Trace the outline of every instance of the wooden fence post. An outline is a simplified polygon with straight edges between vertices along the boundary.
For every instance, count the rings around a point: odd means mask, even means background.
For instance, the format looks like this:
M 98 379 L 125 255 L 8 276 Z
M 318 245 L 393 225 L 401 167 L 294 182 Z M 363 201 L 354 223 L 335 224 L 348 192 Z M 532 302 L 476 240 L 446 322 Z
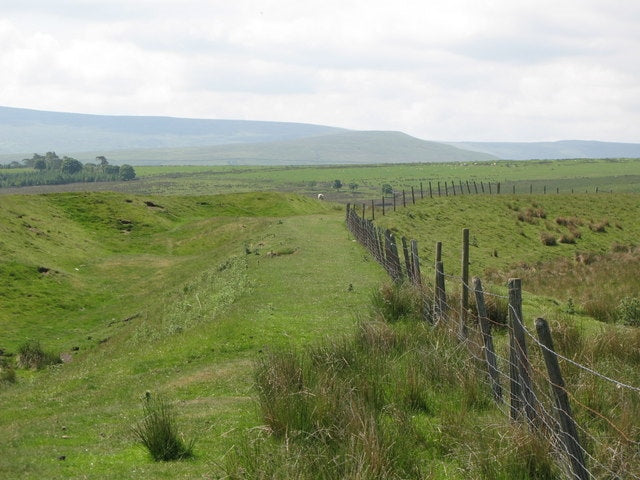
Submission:
M 442 261 L 436 261 L 435 298 L 434 304 L 435 314 L 435 321 L 437 322 L 445 319 L 446 313 L 446 297 L 445 284 L 444 267 Z
M 478 194 L 478 190 L 476 181 L 474 180 L 473 182 L 474 186 L 475 194 Z
M 531 379 L 531 368 L 527 351 L 523 321 L 522 310 L 522 294 L 521 279 L 517 278 L 513 278 L 508 281 L 509 297 L 509 311 L 510 329 L 513 333 L 513 343 L 514 357 L 516 369 L 516 374 L 515 378 L 519 383 L 520 400 L 524 403 L 525 412 L 528 420 L 533 425 L 536 421 L 536 413 L 537 411 L 535 397 L 533 393 Z
M 476 304 L 478 315 L 478 319 L 480 324 L 484 347 L 485 360 L 487 364 L 488 373 L 494 398 L 497 403 L 502 403 L 502 389 L 500 383 L 496 357 L 491 330 L 491 325 L 488 318 L 481 281 L 478 277 L 474 277 L 473 281 Z
M 471 190 L 470 187 L 469 182 L 467 179 L 466 182 L 467 190 L 468 194 L 471 194 Z
M 462 196 L 464 194 L 464 190 L 462 181 L 460 180 L 459 181 L 460 192 Z
M 419 287 L 421 286 L 421 275 L 419 258 L 418 251 L 417 240 L 411 240 L 411 246 L 412 260 L 413 272 L 414 284 Z
M 542 351 L 549 376 L 550 383 L 553 391 L 556 410 L 559 420 L 560 428 L 562 429 L 561 436 L 571 467 L 574 478 L 581 480 L 589 480 L 591 477 L 585 465 L 583 451 L 580 445 L 576 424 L 572 417 L 572 413 L 567 393 L 554 349 L 551 334 L 547 322 L 542 318 L 537 318 L 535 324 L 538 337 L 541 344 L 543 346 Z
M 492 194 L 492 188 L 490 180 L 488 183 L 489 194 Z
M 423 187 L 423 183 L 421 181 L 420 184 L 420 198 L 423 199 L 424 197 Z
M 534 185 L 530 184 L 530 194 L 534 193 L 533 192 L 533 186 Z
M 438 197 L 441 197 L 441 194 L 440 181 L 438 181 Z
M 460 339 L 464 340 L 468 337 L 467 324 L 467 316 L 469 305 L 469 229 L 465 228 L 462 232 L 463 234 L 462 257 L 461 264 L 462 279 L 460 305 L 460 322 L 458 335 Z
M 481 190 L 484 195 L 485 191 L 483 181 L 481 181 Z
M 497 194 L 500 194 L 501 188 L 501 183 L 499 182 L 497 182 Z
M 362 206 L 362 217 L 364 220 L 365 216 L 365 203 L 363 203 Z
M 403 236 L 401 238 L 403 253 L 405 261 L 405 267 L 408 279 L 413 283 L 413 270 L 407 242 L 406 238 Z
M 372 220 L 375 220 L 375 204 L 373 198 L 371 201 L 371 206 Z
M 382 199 L 382 215 L 385 216 L 385 198 L 383 194 Z
M 431 181 L 429 181 L 429 194 L 430 198 L 433 198 L 432 185 Z
M 393 210 L 395 213 L 396 209 L 396 194 L 394 191 L 393 196 Z
M 406 208 L 406 194 L 404 188 L 402 191 L 403 205 L 403 207 Z
M 400 283 L 402 279 L 402 273 L 398 251 L 397 245 L 395 237 L 389 229 L 385 230 L 386 248 L 387 252 L 386 259 L 388 266 L 388 271 L 394 282 Z
M 412 204 L 415 205 L 415 195 L 414 188 L 415 187 L 411 186 L 411 192 L 412 200 Z

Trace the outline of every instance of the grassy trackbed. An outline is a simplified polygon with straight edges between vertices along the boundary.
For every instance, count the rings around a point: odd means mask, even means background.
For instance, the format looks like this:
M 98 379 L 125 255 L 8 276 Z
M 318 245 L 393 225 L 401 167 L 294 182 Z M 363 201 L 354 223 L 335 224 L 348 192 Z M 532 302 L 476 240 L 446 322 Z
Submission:
M 270 349 L 290 345 L 302 346 L 322 336 L 349 330 L 383 274 L 351 240 L 343 226 L 343 209 L 295 195 L 257 193 L 206 197 L 153 197 L 111 193 L 71 194 L 1 197 L 2 247 L 8 254 L 1 261 L 0 347 L 9 355 L 26 339 L 38 339 L 46 350 L 63 353 L 68 362 L 39 371 L 19 370 L 16 384 L 0 384 L 0 475 L 4 478 L 191 478 L 215 476 L 226 452 L 244 436 L 246 428 L 261 424 L 253 399 L 251 373 L 254 359 Z M 179 408 L 180 430 L 196 440 L 195 458 L 175 463 L 154 463 L 135 442 L 131 427 L 142 415 L 142 399 L 146 390 L 163 395 Z

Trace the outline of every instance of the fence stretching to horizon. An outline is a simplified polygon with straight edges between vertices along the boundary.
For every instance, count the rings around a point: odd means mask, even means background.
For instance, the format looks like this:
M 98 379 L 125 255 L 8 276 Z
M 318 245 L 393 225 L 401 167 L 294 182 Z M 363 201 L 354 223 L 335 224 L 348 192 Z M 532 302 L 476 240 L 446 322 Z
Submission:
M 377 211 L 384 215 L 389 211 L 394 211 L 401 206 L 406 207 L 426 198 L 436 198 L 454 196 L 476 195 L 525 194 L 573 194 L 582 193 L 582 189 L 570 188 L 550 187 L 544 184 L 534 189 L 534 184 L 523 185 L 519 182 L 511 182 L 505 186 L 503 182 L 466 181 L 458 180 L 457 184 L 453 181 L 436 181 L 420 182 L 418 186 L 412 186 L 408 189 L 404 189 L 384 194 L 377 199 L 372 199 L 368 202 L 361 203 L 364 212 L 368 207 L 374 220 Z M 584 189 L 584 194 L 595 193 L 613 193 L 613 190 L 605 190 L 597 186 Z
M 553 339 L 547 320 L 540 318 L 527 322 L 522 313 L 522 287 L 520 279 L 509 279 L 506 295 L 499 293 L 496 286 L 483 286 L 479 277 L 469 281 L 469 229 L 462 231 L 461 276 L 446 275 L 442 261 L 442 242 L 435 245 L 435 259 L 419 259 L 417 242 L 403 237 L 398 241 L 392 232 L 375 226 L 372 220 L 360 216 L 357 208 L 346 205 L 346 224 L 349 231 L 387 272 L 395 284 L 408 283 L 421 294 L 424 321 L 444 327 L 463 344 L 473 367 L 479 371 L 477 377 L 486 384 L 496 406 L 510 422 L 523 422 L 537 435 L 546 440 L 555 453 L 558 465 L 568 479 L 640 479 L 640 387 L 631 381 L 619 378 L 626 372 L 616 371 L 615 375 L 598 370 L 577 354 L 560 353 L 553 347 L 556 342 L 566 351 L 574 337 L 571 330 L 559 324 L 555 327 L 558 332 Z M 637 353 L 629 352 L 630 358 L 640 357 Z M 606 343 L 608 337 L 603 336 L 601 340 Z

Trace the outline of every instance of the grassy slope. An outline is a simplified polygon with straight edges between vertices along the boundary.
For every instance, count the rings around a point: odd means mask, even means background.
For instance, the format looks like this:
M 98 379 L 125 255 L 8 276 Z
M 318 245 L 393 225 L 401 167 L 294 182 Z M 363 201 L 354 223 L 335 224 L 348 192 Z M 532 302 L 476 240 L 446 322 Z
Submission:
M 18 384 L 0 390 L 0 440 L 4 453 L 0 461 L 0 474 L 6 478 L 188 478 L 205 476 L 216 470 L 216 464 L 247 427 L 260 423 L 251 399 L 251 361 L 268 347 L 290 343 L 301 345 L 324 334 L 347 330 L 375 284 L 384 276 L 350 239 L 342 225 L 343 211 L 296 196 L 261 194 L 198 198 L 165 197 L 160 199 L 112 194 L 63 195 L 2 198 L 3 246 L 12 253 L 1 264 L 4 270 L 22 272 L 5 287 L 1 320 L 3 348 L 12 351 L 26 336 L 39 338 L 48 349 L 70 352 L 72 346 L 80 347 L 70 363 L 41 372 L 20 372 Z M 141 397 L 145 390 L 164 394 L 172 401 L 177 401 L 184 431 L 198 439 L 195 461 L 154 465 L 134 442 L 129 429 L 141 414 Z M 42 294 L 38 302 L 24 301 L 24 293 L 44 289 L 67 300 L 60 302 Z M 38 274 L 38 265 L 45 265 L 58 273 Z M 145 206 L 143 200 L 151 200 L 164 208 Z M 128 225 L 132 225 L 130 233 L 121 232 Z M 134 222 L 123 225 L 118 218 Z

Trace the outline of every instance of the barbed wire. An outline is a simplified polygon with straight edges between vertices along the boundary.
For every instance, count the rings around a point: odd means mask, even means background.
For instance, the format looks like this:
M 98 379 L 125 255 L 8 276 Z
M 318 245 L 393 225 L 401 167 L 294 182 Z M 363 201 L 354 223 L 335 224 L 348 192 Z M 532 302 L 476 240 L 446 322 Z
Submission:
M 526 353 L 515 341 L 515 347 L 509 347 L 503 343 L 502 348 L 516 349 L 505 356 L 494 349 L 496 379 L 492 379 L 490 369 L 485 358 L 487 346 L 482 340 L 484 334 L 472 326 L 459 345 L 465 346 L 471 360 L 470 365 L 478 373 L 477 379 L 491 390 L 497 381 L 502 398 L 496 399 L 495 407 L 510 419 L 515 414 L 524 418 L 524 409 L 535 413 L 535 421 L 539 430 L 547 439 L 551 448 L 567 457 L 569 463 L 560 462 L 560 466 L 568 477 L 583 480 L 583 476 L 575 472 L 571 467 L 572 463 L 582 461 L 564 447 L 562 426 L 552 411 L 568 415 L 572 413 L 563 410 L 549 393 L 552 388 L 559 388 L 566 393 L 577 406 L 595 418 L 599 418 L 607 424 L 611 435 L 622 439 L 627 445 L 640 445 L 626 434 L 606 415 L 588 406 L 566 387 L 552 383 L 538 366 L 539 356 L 527 356 L 526 368 L 530 369 L 530 386 L 522 383 L 520 359 Z M 462 277 L 445 273 L 436 269 L 436 262 L 421 263 L 416 251 L 410 251 L 410 257 L 404 248 L 405 261 L 403 265 L 397 252 L 407 244 L 403 237 L 402 246 L 388 230 L 384 231 L 368 220 L 359 217 L 355 211 L 347 209 L 347 225 L 349 230 L 391 276 L 396 281 L 407 279 L 412 285 L 420 287 L 423 298 L 422 305 L 424 314 L 435 326 L 443 322 L 448 331 L 459 338 L 461 327 L 465 325 L 465 318 L 473 318 L 471 305 L 464 313 L 460 304 L 448 302 L 445 283 L 458 283 L 470 293 L 477 294 L 475 287 L 464 282 Z M 631 447 L 624 448 L 620 442 L 613 446 L 604 444 L 601 439 L 580 424 L 575 423 L 581 435 L 590 440 L 586 449 L 580 442 L 576 442 L 583 457 L 593 466 L 590 470 L 584 467 L 589 478 L 597 479 L 597 472 L 608 478 L 621 478 L 614 462 L 634 462 L 640 464 L 640 450 L 634 454 Z M 542 352 L 549 353 L 597 379 L 605 381 L 619 390 L 633 394 L 640 392 L 640 388 L 612 377 L 554 351 L 539 341 L 526 326 L 512 305 L 508 303 L 508 313 L 521 325 L 525 335 Z M 424 279 L 422 271 L 440 274 L 445 281 L 440 287 Z M 515 334 L 510 322 L 503 323 L 488 317 L 489 326 L 505 328 L 510 338 Z M 513 391 L 502 389 L 505 381 L 520 392 L 527 391 L 518 399 L 519 405 L 514 413 Z M 509 297 L 485 289 L 481 294 L 486 297 L 509 301 Z M 640 479 L 640 472 L 624 472 L 624 478 Z M 417 269 L 422 273 L 416 278 Z M 509 399 L 503 398 L 508 391 Z M 538 358 L 535 363 L 529 360 Z

